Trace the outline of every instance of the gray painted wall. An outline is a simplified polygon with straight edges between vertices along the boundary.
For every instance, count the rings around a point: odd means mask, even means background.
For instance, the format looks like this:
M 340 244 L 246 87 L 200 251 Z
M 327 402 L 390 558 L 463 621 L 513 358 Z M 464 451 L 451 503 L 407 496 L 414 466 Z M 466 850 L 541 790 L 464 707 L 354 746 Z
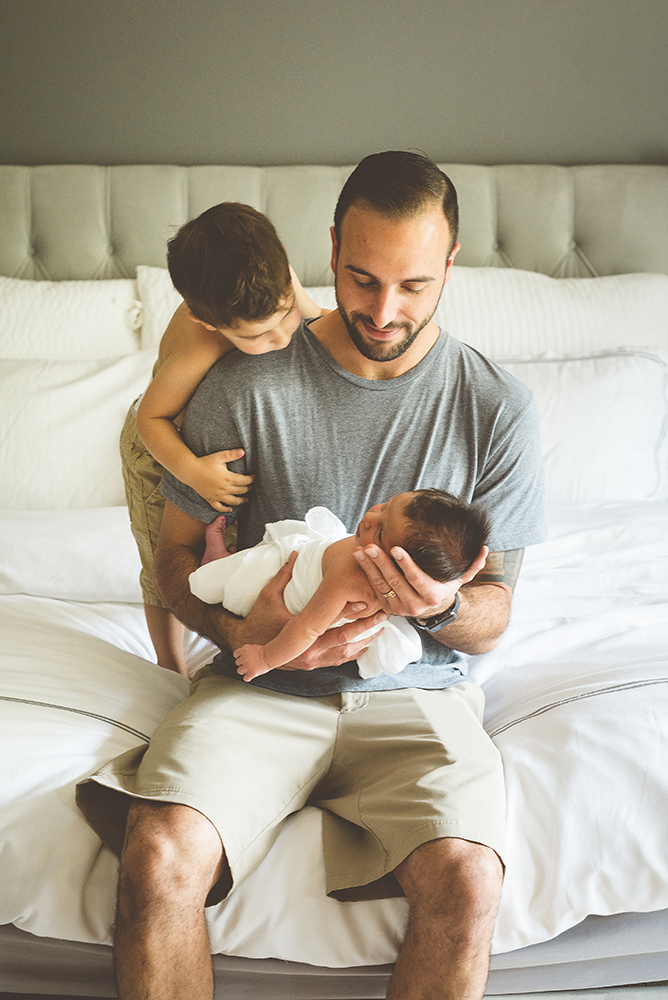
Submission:
M 0 163 L 233 163 L 237 164 L 350 163 L 377 149 L 418 147 L 440 161 L 492 163 L 510 162 L 577 163 L 633 162 L 668 163 L 668 0 L 0 0 Z

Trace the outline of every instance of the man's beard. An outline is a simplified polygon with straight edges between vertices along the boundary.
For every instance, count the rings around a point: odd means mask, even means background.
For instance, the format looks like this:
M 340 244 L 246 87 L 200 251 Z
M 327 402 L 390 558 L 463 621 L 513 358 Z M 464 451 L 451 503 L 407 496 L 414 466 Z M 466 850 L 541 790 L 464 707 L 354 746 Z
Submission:
M 348 316 L 337 297 L 337 303 L 339 311 L 351 339 L 358 351 L 366 358 L 372 361 L 383 362 L 392 361 L 402 356 L 411 346 L 419 334 L 431 320 L 433 313 L 423 320 L 416 328 L 412 329 L 410 324 L 399 324 L 395 327 L 388 327 L 388 329 L 406 329 L 406 335 L 398 342 L 389 345 L 381 342 L 373 343 L 366 342 L 355 324 L 358 322 L 367 323 L 371 326 L 375 326 L 372 318 L 356 312 Z

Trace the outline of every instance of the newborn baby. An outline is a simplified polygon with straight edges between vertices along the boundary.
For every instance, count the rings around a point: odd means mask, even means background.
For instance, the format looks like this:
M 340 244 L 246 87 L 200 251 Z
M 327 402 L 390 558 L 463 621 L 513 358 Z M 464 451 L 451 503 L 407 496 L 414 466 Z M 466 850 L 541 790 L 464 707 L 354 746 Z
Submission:
M 191 593 L 207 603 L 222 603 L 229 611 L 245 617 L 262 589 L 286 561 L 293 550 L 298 552 L 293 574 L 283 593 L 286 606 L 293 616 L 276 637 L 264 646 L 247 644 L 234 652 L 239 674 L 247 681 L 293 660 L 307 649 L 326 629 L 346 623 L 342 616 L 347 603 L 365 602 L 367 616 L 380 609 L 376 595 L 353 554 L 358 547 L 374 543 L 388 553 L 396 546 L 403 548 L 423 571 L 440 582 L 457 580 L 469 570 L 481 552 L 490 530 L 486 512 L 437 489 L 425 489 L 399 494 L 367 511 L 353 536 L 347 534 L 344 524 L 324 506 L 310 509 L 304 521 L 284 520 L 267 525 L 263 541 L 251 549 L 229 554 L 223 540 L 224 518 L 219 518 L 206 529 L 206 548 L 201 567 L 190 576 Z M 377 676 L 381 671 L 396 673 L 421 656 L 421 642 L 417 632 L 403 617 L 391 616 L 388 621 L 367 631 L 376 636 L 357 661 L 361 677 Z

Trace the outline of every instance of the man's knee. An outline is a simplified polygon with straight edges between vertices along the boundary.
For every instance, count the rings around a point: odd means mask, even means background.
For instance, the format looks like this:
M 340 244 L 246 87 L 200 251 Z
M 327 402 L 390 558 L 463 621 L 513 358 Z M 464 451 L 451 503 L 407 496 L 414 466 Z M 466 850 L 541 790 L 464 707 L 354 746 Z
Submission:
M 455 909 L 461 917 L 467 912 L 474 921 L 496 911 L 503 881 L 503 866 L 496 852 L 486 846 L 457 838 L 444 838 L 423 844 L 409 855 L 394 872 L 413 912 L 419 910 L 443 913 Z
M 224 870 L 224 852 L 217 830 L 204 815 L 187 806 L 141 800 L 137 800 L 130 806 L 120 869 L 119 895 L 133 897 L 138 904 L 162 897 L 187 896 L 204 899 L 212 886 Z

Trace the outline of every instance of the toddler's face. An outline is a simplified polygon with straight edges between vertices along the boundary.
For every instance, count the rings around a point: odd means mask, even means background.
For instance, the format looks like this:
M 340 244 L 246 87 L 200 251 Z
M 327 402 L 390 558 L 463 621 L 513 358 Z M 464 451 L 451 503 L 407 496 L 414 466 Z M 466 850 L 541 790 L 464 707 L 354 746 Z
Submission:
M 226 328 L 221 331 L 234 346 L 244 353 L 258 355 L 282 349 L 289 344 L 301 321 L 301 317 L 294 293 L 291 291 L 288 299 L 274 315 L 263 321 L 240 320 L 231 328 Z
M 405 540 L 409 533 L 410 523 L 404 515 L 404 509 L 413 493 L 403 493 L 392 497 L 389 501 L 373 506 L 364 516 L 358 526 L 355 536 L 360 546 L 377 545 L 390 555 L 392 547 L 403 547 Z

